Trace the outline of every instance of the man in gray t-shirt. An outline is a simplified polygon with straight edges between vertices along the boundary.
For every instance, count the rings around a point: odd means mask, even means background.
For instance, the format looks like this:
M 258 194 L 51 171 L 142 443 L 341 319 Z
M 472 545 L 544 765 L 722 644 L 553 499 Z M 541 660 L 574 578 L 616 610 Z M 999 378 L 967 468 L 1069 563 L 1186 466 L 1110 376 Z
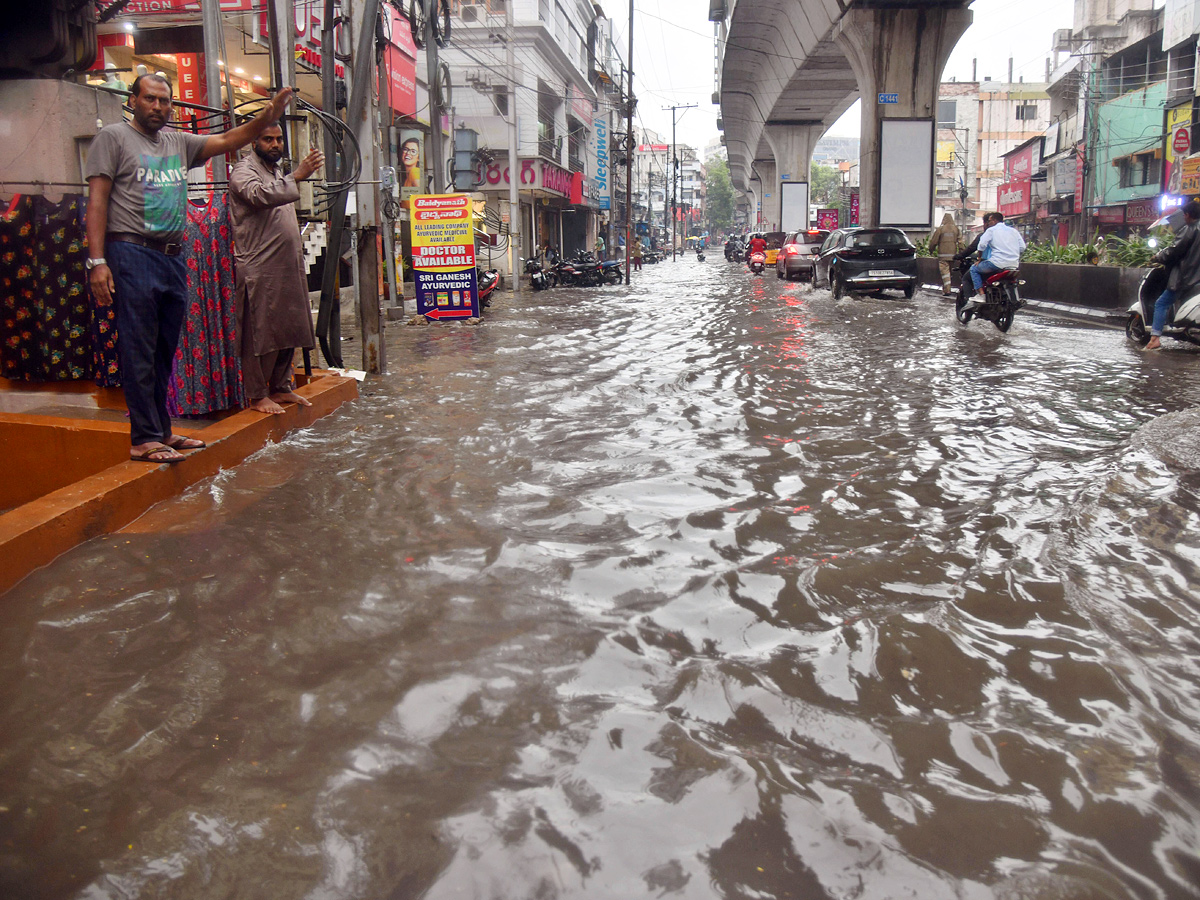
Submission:
M 167 389 L 186 308 L 186 264 L 181 245 L 186 216 L 187 170 L 215 156 L 233 152 L 255 140 L 269 124 L 282 116 L 292 96 L 291 88 L 281 89 L 255 118 L 220 135 L 194 135 L 165 128 L 172 111 L 172 84 L 162 75 L 142 75 L 132 83 L 130 101 L 134 120 L 103 127 L 89 149 L 85 175 L 89 185 L 87 223 L 89 284 L 98 306 L 115 304 L 121 377 L 131 424 L 131 459 L 156 463 L 175 463 L 185 458 L 179 451 L 204 447 L 202 441 L 173 434 L 166 404 Z

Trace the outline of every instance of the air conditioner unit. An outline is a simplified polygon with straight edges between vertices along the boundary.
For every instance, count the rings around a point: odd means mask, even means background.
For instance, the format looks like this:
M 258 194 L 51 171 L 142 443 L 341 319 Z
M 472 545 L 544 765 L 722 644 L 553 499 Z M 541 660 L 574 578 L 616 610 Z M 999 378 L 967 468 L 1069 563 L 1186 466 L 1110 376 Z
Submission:
M 486 16 L 486 11 L 483 4 L 465 2 L 461 5 L 460 16 L 464 23 L 476 23 L 482 20 Z

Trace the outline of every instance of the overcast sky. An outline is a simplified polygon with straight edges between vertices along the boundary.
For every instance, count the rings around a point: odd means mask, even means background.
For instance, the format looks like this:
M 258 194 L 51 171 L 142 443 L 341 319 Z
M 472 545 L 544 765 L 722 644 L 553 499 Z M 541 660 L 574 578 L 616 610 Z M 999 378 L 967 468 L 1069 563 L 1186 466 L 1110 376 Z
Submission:
M 711 103 L 715 85 L 713 25 L 707 21 L 709 0 L 635 0 L 634 49 L 635 93 L 638 99 L 637 122 L 671 139 L 671 112 L 663 108 L 677 104 L 697 104 L 696 108 L 676 112 L 677 140 L 701 149 L 716 136 L 717 107 Z M 977 0 L 971 5 L 975 21 L 958 43 L 944 71 L 943 79 L 970 80 L 973 59 L 978 59 L 978 78 L 1007 79 L 1009 57 L 1013 58 L 1014 78 L 1024 77 L 1026 81 L 1043 81 L 1053 31 L 1072 26 L 1073 0 Z M 625 58 L 628 45 L 628 3 L 621 0 L 602 0 L 605 11 L 614 21 L 614 38 Z M 860 114 L 856 104 L 828 133 L 839 135 L 858 135 Z

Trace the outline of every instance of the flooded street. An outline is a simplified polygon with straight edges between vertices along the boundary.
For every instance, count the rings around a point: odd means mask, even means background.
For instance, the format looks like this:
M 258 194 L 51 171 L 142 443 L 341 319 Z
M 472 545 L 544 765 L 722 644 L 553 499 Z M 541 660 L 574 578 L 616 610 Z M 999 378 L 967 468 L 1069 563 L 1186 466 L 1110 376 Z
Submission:
M 124 533 L 92 540 L 6 594 L 0 642 L 0 896 L 7 898 L 252 898 L 334 900 L 621 898 L 1051 898 L 1055 900 L 1200 897 L 1200 472 L 1168 462 L 1171 415 L 1200 405 L 1200 354 L 1175 345 L 1161 354 L 1133 353 L 1121 332 L 1022 314 L 1006 336 L 984 321 L 961 327 L 940 296 L 842 298 L 724 264 L 719 255 L 645 267 L 631 288 L 555 289 L 497 303 L 480 327 L 390 327 L 388 376 L 363 383 L 361 399 L 148 515 Z

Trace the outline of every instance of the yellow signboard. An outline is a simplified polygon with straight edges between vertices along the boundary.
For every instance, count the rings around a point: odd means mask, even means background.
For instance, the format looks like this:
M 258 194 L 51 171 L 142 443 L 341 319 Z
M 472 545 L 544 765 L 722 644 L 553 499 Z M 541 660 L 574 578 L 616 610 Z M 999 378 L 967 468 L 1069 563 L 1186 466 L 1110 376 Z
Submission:
M 1200 157 L 1181 160 L 1180 165 L 1181 173 L 1181 194 L 1200 194 Z
M 475 261 L 474 222 L 472 216 L 472 199 L 466 194 L 415 195 L 410 201 L 410 231 L 413 271 L 418 313 L 435 319 L 479 316 L 478 308 Z
M 953 163 L 955 158 L 955 141 L 937 141 L 936 161 L 940 163 Z

